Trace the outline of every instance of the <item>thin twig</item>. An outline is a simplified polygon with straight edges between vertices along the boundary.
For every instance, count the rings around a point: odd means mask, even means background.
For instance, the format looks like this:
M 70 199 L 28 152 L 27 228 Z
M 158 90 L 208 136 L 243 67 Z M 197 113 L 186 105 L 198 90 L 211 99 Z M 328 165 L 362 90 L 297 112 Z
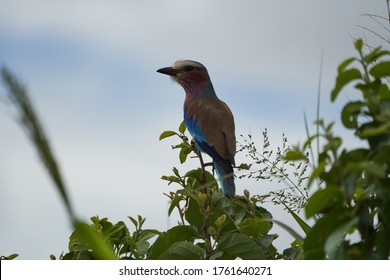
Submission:
M 386 23 L 388 20 L 388 18 L 381 16 L 373 14 L 372 14 L 365 13 L 360 16 L 364 16 L 368 17 L 374 21 L 379 25 L 385 29 L 390 32 L 390 29 L 384 24 L 380 21 L 381 20 L 385 21 Z M 381 19 L 379 20 L 377 19 Z
M 390 25 L 390 0 L 386 0 L 387 2 L 388 15 L 389 27 Z
M 306 135 L 308 139 L 310 138 L 310 134 L 308 126 L 308 123 L 305 111 L 304 113 L 304 120 Z M 315 162 L 313 149 L 311 144 L 310 143 L 309 147 L 314 169 L 316 168 L 316 164 Z M 317 151 L 319 151 L 319 144 L 317 140 Z M 317 136 L 319 135 L 318 124 L 317 125 Z M 317 119 L 318 121 L 318 116 Z M 319 138 L 318 136 L 317 139 Z
M 317 99 L 317 113 L 316 120 L 319 121 L 320 115 L 320 105 L 321 89 L 322 77 L 323 65 L 324 51 L 322 48 L 321 52 L 320 67 L 318 84 Z M 319 152 L 319 138 L 318 136 L 317 139 L 317 152 Z M 316 130 L 317 136 L 319 135 L 319 124 L 317 124 Z
M 202 173 L 202 185 L 204 185 L 206 189 L 207 186 L 206 185 L 206 180 L 205 165 L 203 159 L 203 158 L 200 152 L 198 152 L 198 157 L 201 165 Z
M 375 35 L 384 41 L 390 44 L 390 40 L 387 39 L 382 36 L 376 32 L 375 32 L 372 30 L 368 28 L 361 25 L 357 25 L 357 27 L 359 27 Z

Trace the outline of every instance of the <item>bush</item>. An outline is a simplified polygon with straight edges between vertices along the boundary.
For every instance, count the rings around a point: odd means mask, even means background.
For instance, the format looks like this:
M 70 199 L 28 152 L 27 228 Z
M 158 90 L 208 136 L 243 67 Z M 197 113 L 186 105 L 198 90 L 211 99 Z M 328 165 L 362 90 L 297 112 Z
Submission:
M 293 150 L 294 156 L 299 155 L 302 160 L 306 158 L 305 152 L 315 138 L 323 139 L 324 144 L 318 156 L 318 163 L 309 178 L 309 187 L 317 179 L 320 183 L 320 187 L 309 199 L 305 207 L 306 218 L 318 217 L 314 225 L 308 233 L 303 245 L 304 259 L 388 259 L 390 250 L 390 172 L 390 92 L 386 78 L 390 76 L 390 61 L 382 61 L 390 52 L 379 47 L 374 49 L 367 54 L 363 53 L 363 40 L 356 40 L 355 47 L 359 56 L 347 59 L 339 65 L 335 88 L 331 94 L 331 100 L 335 101 L 344 87 L 349 84 L 354 83 L 356 89 L 360 94 L 355 94 L 356 99 L 348 102 L 341 111 L 341 121 L 344 127 L 352 131 L 356 137 L 363 141 L 362 147 L 355 149 L 342 148 L 343 137 L 333 135 L 333 123 L 326 125 L 323 120 L 317 120 L 317 125 L 321 128 L 321 132 L 308 138 L 303 147 Z M 351 238 L 352 233 L 358 233 L 358 237 Z

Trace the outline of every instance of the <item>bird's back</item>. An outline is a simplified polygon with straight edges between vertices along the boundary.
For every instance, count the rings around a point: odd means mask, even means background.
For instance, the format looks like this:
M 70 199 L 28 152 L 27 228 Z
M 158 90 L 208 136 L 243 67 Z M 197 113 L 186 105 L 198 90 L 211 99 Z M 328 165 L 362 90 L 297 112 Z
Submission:
M 184 108 L 184 112 L 186 123 L 189 123 L 189 130 L 195 139 L 197 138 L 206 141 L 208 145 L 214 148 L 221 157 L 234 165 L 234 156 L 236 152 L 236 144 L 234 118 L 231 111 L 227 105 L 222 101 L 215 97 L 211 98 L 205 98 L 198 96 L 191 99 Z M 204 139 L 201 139 L 203 134 Z

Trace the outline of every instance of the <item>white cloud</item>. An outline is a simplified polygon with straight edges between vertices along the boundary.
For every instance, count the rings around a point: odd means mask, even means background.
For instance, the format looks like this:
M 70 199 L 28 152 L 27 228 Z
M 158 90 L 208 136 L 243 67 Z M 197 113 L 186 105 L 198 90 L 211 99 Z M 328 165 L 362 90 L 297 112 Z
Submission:
M 110 47 L 130 56 L 141 55 L 145 60 L 169 63 L 177 59 L 186 57 L 207 61 L 215 69 L 252 78 L 264 76 L 275 79 L 279 74 L 287 81 L 300 80 L 312 71 L 317 71 L 321 48 L 325 49 L 328 68 L 333 71 L 335 65 L 351 48 L 349 34 L 358 35 L 355 25 L 359 23 L 358 15 L 365 12 L 382 13 L 385 5 L 363 1 L 317 1 L 301 0 L 299 1 L 247 1 L 243 3 L 232 1 L 199 1 L 195 2 L 179 1 L 36 1 L 32 4 L 28 1 L 5 1 L 0 12 L 0 20 L 3 31 L 22 33 L 30 36 L 42 32 L 71 39 L 91 42 L 89 47 L 105 50 Z M 298 67 L 308 72 L 294 71 Z

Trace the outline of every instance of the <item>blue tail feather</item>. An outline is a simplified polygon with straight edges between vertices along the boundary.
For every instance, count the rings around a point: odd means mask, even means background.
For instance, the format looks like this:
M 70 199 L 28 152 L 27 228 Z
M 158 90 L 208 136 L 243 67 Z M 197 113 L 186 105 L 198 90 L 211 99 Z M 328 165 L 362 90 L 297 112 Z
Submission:
M 220 181 L 224 195 L 229 198 L 231 198 L 234 194 L 235 196 L 235 186 L 233 170 L 232 165 L 227 161 L 214 161 L 214 166 Z
M 221 157 L 214 148 L 209 145 L 203 141 L 199 141 L 195 140 L 196 145 L 197 149 L 208 154 L 209 156 L 213 158 L 214 166 L 215 169 L 219 178 L 220 184 L 222 188 L 224 195 L 229 198 L 235 195 L 235 186 L 233 173 L 234 173 L 232 165 L 229 161 Z
M 235 185 L 234 181 L 233 168 L 231 163 L 227 160 L 221 157 L 214 148 L 209 145 L 203 141 L 199 141 L 195 140 L 196 145 L 198 150 L 206 153 L 213 158 L 214 166 L 218 176 L 224 195 L 229 198 L 235 195 Z

